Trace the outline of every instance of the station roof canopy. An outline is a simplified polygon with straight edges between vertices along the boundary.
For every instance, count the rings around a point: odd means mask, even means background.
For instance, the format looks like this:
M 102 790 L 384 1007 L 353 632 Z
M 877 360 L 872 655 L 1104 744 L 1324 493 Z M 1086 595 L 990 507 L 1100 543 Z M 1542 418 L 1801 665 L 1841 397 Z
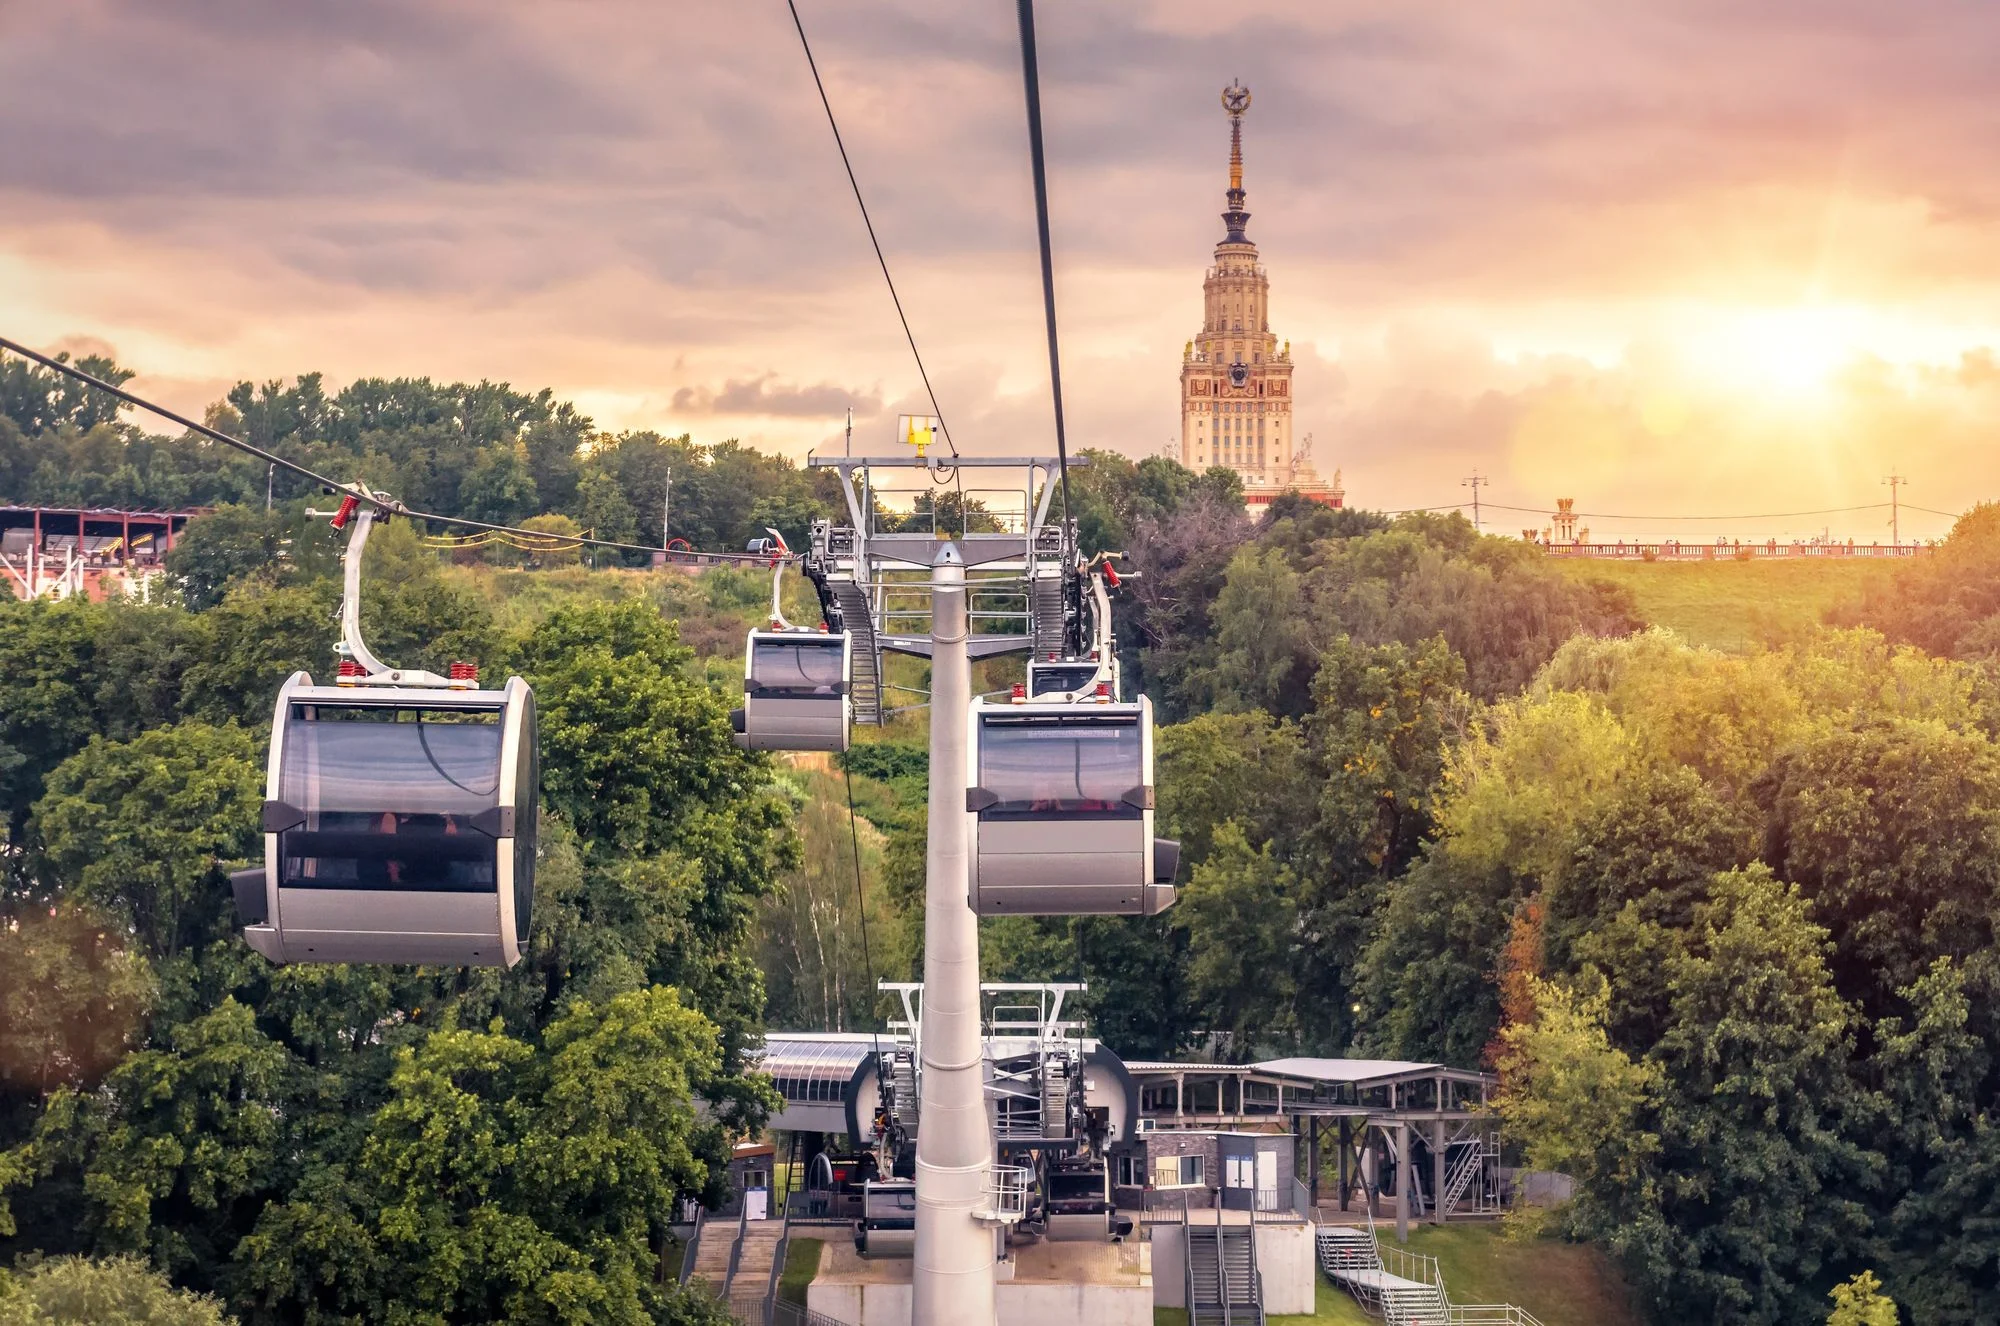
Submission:
M 772 1033 L 766 1040 L 757 1058 L 758 1067 L 773 1078 L 800 1081 L 836 1081 L 844 1086 L 874 1050 L 877 1037 L 868 1033 Z
M 1324 1082 L 1361 1084 L 1384 1079 L 1431 1075 L 1458 1071 L 1441 1064 L 1410 1061 L 1304 1057 L 1290 1057 L 1258 1062 L 1252 1067 L 1259 1072 Z

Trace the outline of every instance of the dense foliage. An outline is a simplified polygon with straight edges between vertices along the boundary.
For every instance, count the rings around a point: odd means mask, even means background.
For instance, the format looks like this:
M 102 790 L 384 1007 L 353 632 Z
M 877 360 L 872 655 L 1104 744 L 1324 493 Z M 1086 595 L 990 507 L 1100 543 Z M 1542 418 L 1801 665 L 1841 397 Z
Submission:
M 717 1320 L 712 1309 L 659 1281 L 660 1246 L 683 1198 L 719 1195 L 729 1141 L 757 1125 L 775 1099 L 745 1061 L 761 1029 L 764 991 L 751 931 L 758 909 L 798 861 L 787 792 L 729 740 L 726 706 L 662 607 L 707 632 L 713 603 L 747 599 L 736 577 L 628 579 L 620 593 L 499 604 L 394 526 L 370 550 L 368 612 L 377 648 L 432 666 L 468 655 L 530 677 L 540 701 L 546 790 L 535 926 L 528 957 L 511 971 L 269 967 L 236 939 L 224 871 L 255 853 L 270 698 L 283 675 L 330 659 L 332 587 L 304 561 L 219 575 L 210 607 L 0 601 L 0 650 L 16 666 L 0 688 L 0 759 L 9 820 L 7 870 L 0 902 L 0 1255 L 138 1255 L 247 1322 L 640 1322 Z M 61 1304 L 145 1298 L 144 1269 L 57 1259 L 21 1278 L 0 1320 L 80 1320 Z M 201 1300 L 164 1299 L 131 1320 L 214 1320 Z
M 703 549 L 736 549 L 771 525 L 799 543 L 812 519 L 841 507 L 838 477 L 831 471 L 809 471 L 728 440 L 712 447 L 647 431 L 609 435 L 547 389 L 530 395 L 500 383 L 435 383 L 429 379 L 361 379 L 331 393 L 320 373 L 285 382 L 240 383 L 208 412 L 207 424 L 340 480 L 358 478 L 415 508 L 509 524 L 557 514 L 607 540 L 656 542 L 671 498 L 670 534 Z M 11 357 L 0 364 L 0 499 L 27 504 L 153 508 L 230 504 L 262 506 L 268 490 L 295 509 L 315 495 L 289 473 L 268 477 L 264 463 L 193 435 L 156 436 L 120 419 L 121 406 L 53 372 Z M 132 375 L 107 360 L 90 357 L 78 366 L 120 383 Z M 221 537 L 247 560 L 265 552 Z
M 1578 1180 L 1555 1223 L 1618 1254 L 1661 1322 L 1889 1321 L 2000 1320 L 2000 625 L 2000 507 L 1975 510 L 1936 557 L 1898 567 L 1892 588 L 1840 609 L 1832 628 L 1749 656 L 1723 656 L 1647 630 L 1619 591 L 1554 573 L 1533 550 L 1447 518 L 1334 511 L 1286 498 L 1252 522 L 1229 475 L 1093 452 L 1069 494 L 1087 546 L 1127 554 L 1116 618 L 1126 681 L 1158 704 L 1159 827 L 1184 843 L 1180 904 L 1161 918 L 990 919 L 981 951 L 991 978 L 1088 980 L 1093 1030 L 1125 1055 L 1359 1053 L 1496 1066 L 1517 1158 Z M 744 1059 L 765 1015 L 801 1029 L 880 1025 L 872 981 L 921 973 L 926 761 L 918 725 L 896 726 L 829 768 L 745 758 L 728 741 L 726 681 L 763 590 L 753 575 L 596 576 L 579 565 L 530 574 L 445 568 L 400 525 L 372 544 L 367 611 L 380 650 L 426 667 L 467 656 L 532 679 L 542 708 L 547 797 L 534 946 L 514 972 L 267 968 L 232 937 L 222 870 L 253 850 L 261 744 L 277 682 L 331 656 L 332 548 L 292 502 L 261 512 L 263 472 L 190 440 L 146 437 L 48 375 L 0 364 L 0 486 L 31 501 L 241 502 L 197 523 L 175 554 L 172 605 L 0 604 L 0 789 L 9 846 L 0 929 L 0 1251 L 51 1257 L 0 1287 L 0 1321 L 32 1280 L 53 1293 L 167 1293 L 129 1253 L 249 1322 L 700 1321 L 708 1310 L 657 1283 L 659 1238 L 678 1198 L 714 1192 L 726 1143 L 772 1103 Z M 363 381 L 330 396 L 311 378 L 234 391 L 216 418 L 263 444 L 437 507 L 500 519 L 561 519 L 621 537 L 651 526 L 672 467 L 678 534 L 718 547 L 773 523 L 793 538 L 840 497 L 821 480 L 733 445 L 596 433 L 567 405 L 500 387 Z M 919 517 L 986 521 L 945 492 Z M 160 1321 L 214 1310 L 199 1300 L 161 1299 Z

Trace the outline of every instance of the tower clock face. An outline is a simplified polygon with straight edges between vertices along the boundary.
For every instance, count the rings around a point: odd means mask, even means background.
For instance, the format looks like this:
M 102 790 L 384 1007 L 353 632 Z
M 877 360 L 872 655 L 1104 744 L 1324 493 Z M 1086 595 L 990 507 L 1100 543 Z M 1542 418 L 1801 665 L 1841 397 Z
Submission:
M 1229 372 L 1230 381 L 1235 387 L 1242 388 L 1247 382 L 1249 371 L 1247 366 L 1239 362 L 1231 366 Z

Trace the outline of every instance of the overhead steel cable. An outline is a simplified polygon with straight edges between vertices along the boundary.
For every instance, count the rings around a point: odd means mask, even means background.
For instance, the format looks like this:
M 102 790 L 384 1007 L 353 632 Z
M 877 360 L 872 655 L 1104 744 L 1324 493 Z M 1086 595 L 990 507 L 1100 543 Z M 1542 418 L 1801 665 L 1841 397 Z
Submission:
M 320 485 L 345 490 L 348 484 L 320 474 L 307 467 L 234 437 L 138 396 L 118 385 L 96 376 L 66 361 L 46 355 L 0 336 L 0 350 L 11 352 L 184 427 L 191 431 L 244 452 Z M 369 495 L 357 495 L 380 509 L 389 510 L 389 506 Z
M 181 426 L 199 435 L 245 453 L 323 487 L 365 503 L 386 514 L 459 527 L 520 536 L 527 539 L 559 544 L 563 547 L 594 547 L 642 553 L 669 553 L 662 547 L 541 531 L 412 509 L 397 501 L 334 478 L 194 420 L 62 360 L 41 353 L 1 336 L 0 349 L 20 356 Z M 698 553 L 701 557 L 768 565 L 768 554 Z
M 1797 511 L 1718 515 L 1640 515 L 1594 512 L 1571 512 L 1579 518 L 1598 519 L 1665 521 L 1739 521 L 1803 517 L 1818 515 L 1841 514 L 1889 508 L 1891 504 L 1887 502 L 1844 507 Z M 1546 507 L 1513 506 L 1485 501 L 1484 506 L 1507 511 L 1546 515 L 1550 513 Z
M 1056 307 L 1053 283 L 1052 254 L 1033 7 L 1033 0 L 1017 0 L 1017 6 L 1040 255 L 1059 471 L 1065 526 L 1070 514 L 1065 421 L 1061 385 Z
M 850 817 L 850 835 L 855 876 L 855 893 L 863 955 L 867 995 L 866 1007 L 879 1068 L 880 1050 L 876 1007 L 880 992 L 876 989 L 866 912 L 866 901 L 858 836 L 858 816 L 854 799 L 851 768 L 843 759 L 842 768 Z
M 896 288 L 848 153 L 800 16 L 794 0 L 786 0 L 847 176 L 876 257 L 941 432 L 954 458 L 959 454 L 948 428 Z

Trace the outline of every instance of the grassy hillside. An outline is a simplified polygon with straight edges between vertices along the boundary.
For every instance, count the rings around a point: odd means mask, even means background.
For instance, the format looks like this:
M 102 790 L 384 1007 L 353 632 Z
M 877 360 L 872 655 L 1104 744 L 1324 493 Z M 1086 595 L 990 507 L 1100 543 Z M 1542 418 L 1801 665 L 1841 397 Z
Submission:
M 1414 1229 L 1409 1243 L 1410 1250 L 1437 1258 L 1450 1296 L 1454 1303 L 1483 1304 L 1511 1303 L 1529 1311 L 1546 1326 L 1635 1326 L 1641 1320 L 1617 1271 L 1606 1257 L 1594 1248 L 1547 1239 L 1512 1240 L 1500 1226 L 1485 1224 Z
M 1530 1311 L 1545 1326 L 1636 1326 L 1642 1320 L 1631 1302 L 1629 1293 L 1610 1262 L 1593 1248 L 1543 1239 L 1513 1240 L 1496 1224 L 1467 1225 L 1438 1229 L 1425 1226 L 1412 1231 L 1410 1250 L 1437 1258 L 1452 1302 L 1459 1304 L 1512 1304 Z M 1311 1316 L 1271 1316 L 1271 1326 L 1365 1326 L 1372 1321 L 1347 1294 L 1322 1279 L 1317 1292 L 1317 1311 Z M 1181 1326 L 1186 1315 L 1178 1309 L 1155 1309 L 1156 1326 Z
M 1557 563 L 1564 572 L 1583 580 L 1604 579 L 1630 591 L 1647 621 L 1674 631 L 1695 644 L 1732 652 L 1745 652 L 1758 644 L 1771 643 L 1813 628 L 1827 609 L 1887 577 L 1898 563 L 1863 559 L 1736 561 L 1676 563 L 1622 562 L 1560 559 Z

